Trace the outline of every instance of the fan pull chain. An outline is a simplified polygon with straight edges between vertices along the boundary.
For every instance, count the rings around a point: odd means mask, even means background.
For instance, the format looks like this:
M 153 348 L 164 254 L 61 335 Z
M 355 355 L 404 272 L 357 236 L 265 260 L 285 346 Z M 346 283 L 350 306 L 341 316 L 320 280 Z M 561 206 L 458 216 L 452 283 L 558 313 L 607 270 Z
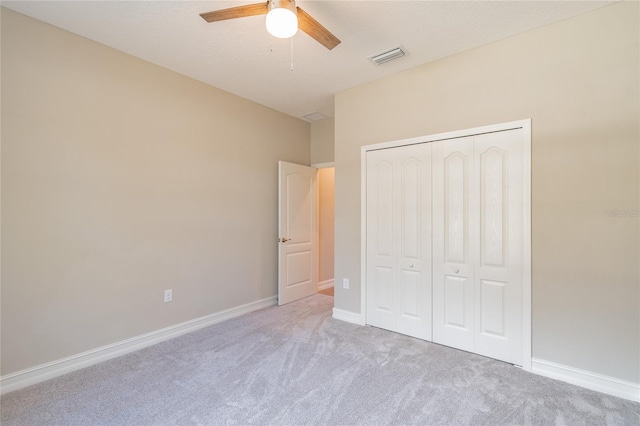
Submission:
M 293 71 L 294 71 L 293 53 L 293 37 L 290 37 L 290 53 L 291 59 L 290 70 Z

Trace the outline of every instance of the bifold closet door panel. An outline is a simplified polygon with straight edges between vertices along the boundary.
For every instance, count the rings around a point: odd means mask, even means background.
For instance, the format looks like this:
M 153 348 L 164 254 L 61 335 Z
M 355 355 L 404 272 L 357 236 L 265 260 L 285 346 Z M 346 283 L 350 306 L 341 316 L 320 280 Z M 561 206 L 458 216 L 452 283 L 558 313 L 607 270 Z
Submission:
M 427 144 L 418 144 L 395 149 L 397 176 L 397 197 L 394 201 L 397 230 L 397 288 L 399 292 L 397 304 L 397 332 L 427 340 L 432 340 L 432 297 L 431 209 L 431 146 Z
M 474 175 L 475 192 L 480 210 L 479 223 L 474 232 L 479 243 L 476 247 L 475 266 L 475 321 L 476 325 L 475 348 L 476 353 L 516 364 L 522 365 L 522 312 L 523 216 L 523 156 L 522 129 L 476 135 L 474 142 L 476 165 Z
M 475 320 L 473 247 L 472 229 L 477 226 L 478 208 L 472 197 L 474 169 L 474 153 L 473 136 L 432 143 L 433 171 L 433 342 L 469 351 L 474 351 Z
M 394 276 L 396 272 L 396 256 L 394 224 L 394 207 L 393 202 L 395 195 L 394 183 L 395 175 L 393 154 L 387 150 L 367 152 L 367 210 L 367 236 L 366 273 L 367 323 L 374 326 L 395 331 L 396 325 L 396 316 L 394 310 Z
M 427 143 L 396 148 L 367 152 L 367 323 L 376 326 L 431 341 L 431 148 Z

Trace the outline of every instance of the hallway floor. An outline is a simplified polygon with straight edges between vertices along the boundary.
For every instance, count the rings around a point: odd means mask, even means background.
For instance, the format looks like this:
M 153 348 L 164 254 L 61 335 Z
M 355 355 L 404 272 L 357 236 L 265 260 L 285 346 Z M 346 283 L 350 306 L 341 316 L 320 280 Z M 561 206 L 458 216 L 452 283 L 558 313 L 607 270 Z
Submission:
M 317 292 L 320 294 L 321 294 L 334 297 L 334 287 L 331 287 L 320 291 Z

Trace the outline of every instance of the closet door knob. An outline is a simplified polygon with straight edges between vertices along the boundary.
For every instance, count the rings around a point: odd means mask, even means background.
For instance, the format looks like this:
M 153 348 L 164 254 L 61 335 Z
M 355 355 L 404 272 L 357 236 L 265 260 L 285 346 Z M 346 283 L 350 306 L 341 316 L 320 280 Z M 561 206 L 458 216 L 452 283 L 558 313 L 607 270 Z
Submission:
M 455 268 L 454 271 L 454 273 L 457 273 L 455 274 L 459 273 L 459 269 L 457 268 Z
M 409 267 L 412 268 L 415 266 L 412 264 L 410 264 Z

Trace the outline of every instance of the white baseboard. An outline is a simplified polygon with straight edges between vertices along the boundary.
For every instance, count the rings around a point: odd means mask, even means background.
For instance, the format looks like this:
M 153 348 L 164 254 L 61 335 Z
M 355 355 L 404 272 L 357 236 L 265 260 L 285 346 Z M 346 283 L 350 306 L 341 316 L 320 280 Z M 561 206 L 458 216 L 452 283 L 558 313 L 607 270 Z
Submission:
M 325 280 L 318 283 L 318 291 L 321 291 L 329 288 L 333 288 L 334 286 L 334 279 L 328 279 L 330 280 Z
M 589 389 L 630 400 L 640 402 L 640 384 L 629 382 L 615 378 L 567 366 L 544 360 L 532 358 L 532 372 L 544 376 L 562 381 Z
M 20 371 L 0 377 L 0 390 L 2 394 L 28 386 L 123 355 L 214 324 L 258 310 L 275 305 L 277 301 L 277 295 L 260 300 L 168 327 L 65 358 Z
M 347 322 L 359 325 L 365 325 L 364 319 L 361 314 L 358 314 L 348 311 L 337 308 L 333 308 L 333 318 Z

